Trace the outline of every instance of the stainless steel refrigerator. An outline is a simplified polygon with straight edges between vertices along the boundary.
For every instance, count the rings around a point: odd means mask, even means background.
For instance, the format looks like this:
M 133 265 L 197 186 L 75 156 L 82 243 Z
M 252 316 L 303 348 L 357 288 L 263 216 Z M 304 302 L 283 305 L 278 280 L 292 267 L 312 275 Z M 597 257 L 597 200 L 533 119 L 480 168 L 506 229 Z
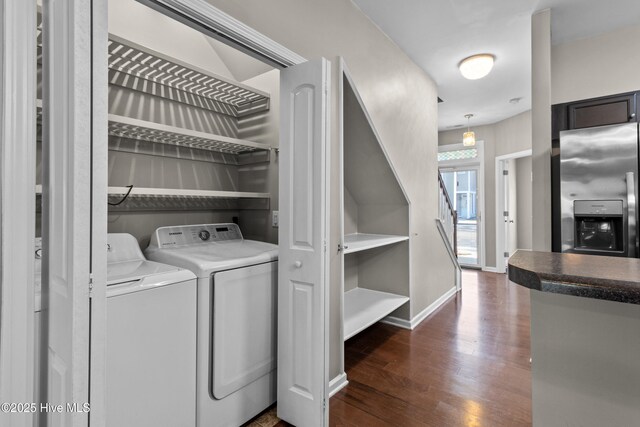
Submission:
M 560 180 L 562 252 L 615 256 L 638 257 L 637 205 L 638 171 L 638 123 L 625 123 L 625 124 L 570 130 L 560 132 Z

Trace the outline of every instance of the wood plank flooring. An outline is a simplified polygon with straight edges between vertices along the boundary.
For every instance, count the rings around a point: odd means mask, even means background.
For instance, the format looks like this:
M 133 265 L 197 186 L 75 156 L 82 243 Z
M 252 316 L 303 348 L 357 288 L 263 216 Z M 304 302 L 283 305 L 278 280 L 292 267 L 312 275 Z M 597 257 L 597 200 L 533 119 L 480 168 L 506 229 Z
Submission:
M 531 401 L 529 291 L 508 282 L 505 275 L 467 270 L 463 271 L 463 290 L 413 331 L 409 331 L 378 323 L 350 340 L 345 345 L 345 364 L 349 385 L 332 398 L 330 404 L 330 426 L 531 426 Z
M 345 346 L 345 364 L 349 384 L 330 400 L 330 426 L 435 426 L 439 427 L 452 426 L 509 426 L 531 426 L 530 322 L 529 291 L 508 281 L 505 275 L 463 270 L 463 291 L 447 302 L 413 331 L 405 330 L 382 324 L 376 324 L 349 340 Z M 251 426 L 270 427 L 283 427 L 289 424 L 273 418 L 272 413 L 262 422 L 255 422 Z

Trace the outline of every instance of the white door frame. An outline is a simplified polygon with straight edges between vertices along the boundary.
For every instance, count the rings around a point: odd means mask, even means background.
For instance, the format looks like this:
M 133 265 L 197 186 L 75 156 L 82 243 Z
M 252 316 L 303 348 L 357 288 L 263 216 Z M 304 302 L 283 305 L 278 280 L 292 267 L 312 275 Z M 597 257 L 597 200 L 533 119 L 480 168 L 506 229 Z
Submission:
M 479 222 L 478 231 L 478 244 L 479 254 L 478 265 L 483 271 L 487 269 L 485 252 L 486 250 L 485 237 L 486 229 L 484 216 L 485 208 L 485 183 L 484 152 L 484 141 L 481 140 L 476 142 L 475 148 L 478 154 L 476 158 L 460 160 L 451 160 L 438 162 L 438 169 L 455 168 L 478 168 L 478 172 L 477 191 L 479 192 L 478 203 L 478 218 Z M 474 147 L 465 147 L 462 143 L 454 144 L 442 145 L 438 147 L 438 152 L 456 151 Z
M 506 209 L 504 205 L 505 195 L 502 172 L 503 168 L 503 162 L 515 159 L 527 157 L 532 155 L 532 149 L 520 151 L 495 157 L 495 221 L 496 233 L 495 237 L 496 245 L 496 270 L 499 274 L 505 272 L 506 266 L 504 259 L 505 244 L 504 227 L 504 218 L 502 214 Z
M 36 0 L 3 0 L 0 4 L 0 79 L 0 210 L 0 281 L 0 402 L 34 402 L 34 280 L 36 137 Z M 0 424 L 20 427 L 32 425 L 33 414 L 13 414 L 0 411 Z

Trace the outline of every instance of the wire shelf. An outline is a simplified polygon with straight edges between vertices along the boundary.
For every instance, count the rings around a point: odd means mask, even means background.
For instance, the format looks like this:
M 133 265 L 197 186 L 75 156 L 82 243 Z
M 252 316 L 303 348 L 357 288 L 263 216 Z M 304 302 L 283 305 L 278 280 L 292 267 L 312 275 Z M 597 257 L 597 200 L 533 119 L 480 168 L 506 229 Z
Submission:
M 108 127 L 109 135 L 119 137 L 198 149 L 233 154 L 239 154 L 261 150 L 270 150 L 269 146 L 251 141 L 216 135 L 135 119 L 114 115 L 109 115 L 109 123 Z
M 109 67 L 115 74 L 110 76 L 110 83 L 188 104 L 239 117 L 269 109 L 269 94 L 198 68 L 145 47 L 111 34 L 108 47 L 109 57 L 108 61 Z

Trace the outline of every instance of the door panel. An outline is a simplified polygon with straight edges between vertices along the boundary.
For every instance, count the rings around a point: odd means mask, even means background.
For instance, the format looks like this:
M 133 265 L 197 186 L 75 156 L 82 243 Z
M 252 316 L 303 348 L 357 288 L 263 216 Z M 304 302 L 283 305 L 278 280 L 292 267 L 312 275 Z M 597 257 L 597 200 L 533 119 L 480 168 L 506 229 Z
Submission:
M 91 37 L 84 37 L 91 28 L 91 2 L 69 1 L 45 1 L 43 7 L 43 83 L 43 207 L 42 226 L 43 248 L 43 313 L 48 324 L 45 332 L 48 349 L 47 362 L 47 396 L 42 400 L 54 405 L 63 405 L 64 411 L 49 412 L 44 415 L 49 426 L 87 426 L 89 413 L 66 411 L 66 403 L 82 405 L 89 402 L 89 296 L 91 241 L 91 173 L 92 113 Z
M 508 247 L 507 251 L 510 257 L 517 250 L 518 240 L 516 222 L 517 214 L 517 183 L 516 179 L 517 175 L 516 163 L 515 159 L 509 159 L 508 190 L 507 194 L 508 200 L 507 208 L 508 212 L 507 222 L 508 230 Z
M 328 420 L 326 408 L 328 377 L 327 309 L 328 297 L 326 250 L 328 211 L 327 179 L 328 161 L 328 124 L 329 62 L 323 59 L 308 62 L 285 69 L 281 73 L 281 131 L 279 180 L 280 184 L 280 199 L 278 317 L 278 416 L 289 423 L 300 426 L 324 426 Z

